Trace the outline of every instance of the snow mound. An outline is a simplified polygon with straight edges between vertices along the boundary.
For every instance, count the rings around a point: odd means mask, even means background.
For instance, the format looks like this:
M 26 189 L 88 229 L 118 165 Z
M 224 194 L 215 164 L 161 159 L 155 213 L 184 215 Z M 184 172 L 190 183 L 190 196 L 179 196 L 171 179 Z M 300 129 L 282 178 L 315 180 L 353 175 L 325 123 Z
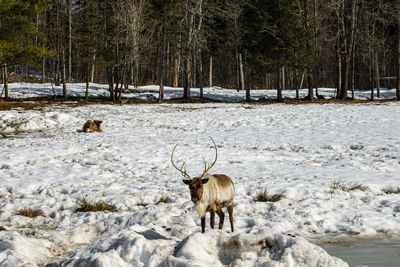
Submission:
M 324 249 L 312 244 L 303 238 L 283 235 L 260 237 L 260 235 L 240 234 L 233 235 L 222 232 L 217 232 L 211 231 L 205 234 L 196 233 L 189 236 L 182 241 L 176 246 L 174 255 L 168 258 L 168 266 L 224 266 L 228 265 L 233 266 L 301 266 L 348 266 L 348 264 L 338 258 L 330 256 Z
M 57 112 L 49 112 L 43 113 L 40 111 L 33 111 L 32 114 L 22 114 L 22 116 L 11 116 L 8 114 L 0 114 L 0 133 L 7 134 L 11 134 L 25 132 L 33 132 L 46 131 L 50 129 L 54 130 L 61 129 L 70 124 L 80 122 L 77 118 L 68 114 L 60 114 Z
M 172 253 L 172 250 L 174 241 L 163 236 L 151 229 L 139 226 L 133 226 L 128 229 L 121 230 L 113 233 L 79 249 L 71 255 L 61 261 L 46 265 L 50 267 L 61 266 L 148 266 L 156 266 Z
M 34 131 L 39 129 L 39 126 L 33 121 L 29 121 L 13 122 L 14 121 L 0 125 L 0 132 L 7 134 L 18 132 L 25 132 Z
M 258 266 L 262 265 L 269 266 L 331 266 L 340 267 L 349 265 L 340 259 L 331 256 L 322 248 L 312 244 L 300 237 L 291 237 L 284 235 L 261 237 L 259 235 L 226 233 L 219 230 L 212 230 L 205 233 L 195 233 L 191 234 L 178 243 L 174 240 L 163 236 L 152 229 L 136 225 L 124 230 L 118 231 L 78 250 L 64 260 L 47 265 L 51 267 L 60 266 L 183 266 Z
M 0 234 L 0 266 L 36 266 L 41 263 L 42 260 L 47 258 L 51 256 L 50 250 L 51 244 L 50 242 L 46 240 L 26 237 L 22 235 L 15 231 L 9 231 L 5 232 L 1 231 Z

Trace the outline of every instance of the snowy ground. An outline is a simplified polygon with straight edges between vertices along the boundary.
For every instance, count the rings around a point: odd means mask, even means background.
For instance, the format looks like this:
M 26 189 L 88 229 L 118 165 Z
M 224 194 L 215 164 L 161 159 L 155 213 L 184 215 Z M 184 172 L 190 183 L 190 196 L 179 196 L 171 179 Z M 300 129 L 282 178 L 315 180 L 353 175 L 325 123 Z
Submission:
M 109 105 L 95 105 L 72 108 L 63 105 L 31 110 L 0 111 L 0 131 L 8 138 L 0 138 L 0 223 L 7 231 L 0 231 L 0 266 L 7 266 L 169 266 L 349 266 L 344 262 L 326 253 L 318 244 L 331 240 L 385 237 L 400 237 L 400 193 L 387 194 L 383 191 L 396 191 L 400 184 L 400 125 L 398 121 L 400 102 L 366 104 L 250 105 L 238 103 L 201 104 Z M 171 166 L 170 157 L 174 145 L 179 144 L 175 156 L 179 162 L 186 161 L 188 172 L 194 176 L 202 172 L 204 156 L 208 161 L 213 161 L 214 151 L 209 136 L 213 137 L 218 145 L 219 160 L 210 173 L 225 173 L 234 180 L 236 190 L 235 207 L 235 232 L 231 234 L 227 218 L 223 230 L 211 229 L 207 223 L 205 235 L 200 233 L 200 221 L 189 198 L 189 189 L 181 182 L 182 176 Z M 10 84 L 10 96 L 19 98 L 52 94 L 50 85 L 26 84 Z M 75 212 L 79 200 L 84 197 L 92 202 L 103 201 L 117 206 L 118 212 L 99 212 L 85 213 Z M 244 93 L 216 88 L 206 88 L 206 96 L 233 102 L 244 98 Z M 103 133 L 85 134 L 80 130 L 86 119 L 103 119 Z M 254 196 L 266 189 L 270 194 L 281 193 L 285 197 L 277 203 L 254 202 Z M 33 219 L 17 215 L 16 212 L 25 207 L 42 210 L 44 215 Z M 331 189 L 336 182 L 347 186 L 358 184 L 366 187 L 366 191 Z M 69 85 L 70 94 L 83 95 L 84 84 Z M 275 91 L 253 91 L 252 97 L 274 97 Z M 132 97 L 154 97 L 156 88 L 148 86 L 149 93 L 128 94 Z M 166 88 L 167 98 L 182 94 L 180 89 Z M 91 94 L 106 94 L 106 87 L 97 84 Z M 394 90 L 382 90 L 383 97 L 393 97 Z M 319 92 L 332 97 L 334 90 L 324 89 Z M 357 98 L 369 97 L 369 92 L 357 92 Z M 156 203 L 163 197 L 169 199 L 168 203 Z M 12 126 L 18 125 L 18 134 Z M 284 92 L 292 97 L 294 92 Z

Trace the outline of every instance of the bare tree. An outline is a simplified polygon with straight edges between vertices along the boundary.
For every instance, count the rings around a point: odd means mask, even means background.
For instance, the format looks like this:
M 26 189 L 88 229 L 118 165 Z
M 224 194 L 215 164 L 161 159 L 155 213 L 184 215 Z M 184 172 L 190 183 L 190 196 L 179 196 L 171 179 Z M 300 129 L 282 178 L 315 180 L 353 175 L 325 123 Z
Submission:
M 400 0 L 398 0 L 397 3 L 397 81 L 396 96 L 397 100 L 400 100 Z

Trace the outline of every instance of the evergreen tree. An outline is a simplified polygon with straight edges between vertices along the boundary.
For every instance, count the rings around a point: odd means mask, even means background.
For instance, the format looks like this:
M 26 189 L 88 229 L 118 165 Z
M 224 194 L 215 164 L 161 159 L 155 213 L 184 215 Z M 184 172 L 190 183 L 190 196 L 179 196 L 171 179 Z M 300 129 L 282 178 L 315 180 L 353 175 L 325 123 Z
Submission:
M 51 0 L 4 0 L 0 2 L 0 16 L 1 20 L 0 27 L 0 63 L 10 65 L 26 63 L 27 64 L 33 64 L 37 63 L 42 59 L 51 55 L 51 53 L 44 46 L 40 46 L 36 41 L 36 37 L 43 37 L 43 34 L 39 32 L 34 22 L 37 15 L 45 11 L 50 5 Z
M 4 74 L 5 72 L 4 79 L 5 96 L 7 99 L 8 95 L 6 67 L 11 65 L 24 64 L 40 64 L 44 58 L 50 57 L 53 53 L 40 44 L 39 39 L 43 37 L 43 33 L 39 32 L 35 23 L 36 17 L 50 7 L 50 0 L 4 0 L 0 2 L 0 17 L 1 21 L 0 26 L 0 64 Z

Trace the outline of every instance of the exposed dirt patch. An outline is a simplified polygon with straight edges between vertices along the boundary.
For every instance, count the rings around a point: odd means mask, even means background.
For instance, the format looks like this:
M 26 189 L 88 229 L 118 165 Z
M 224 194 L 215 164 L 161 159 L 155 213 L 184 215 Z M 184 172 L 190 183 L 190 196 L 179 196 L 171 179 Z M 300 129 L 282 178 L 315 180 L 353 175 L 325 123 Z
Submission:
M 18 99 L 11 98 L 6 100 L 0 98 L 0 111 L 5 110 L 9 110 L 18 108 L 27 110 L 36 109 L 49 106 L 50 105 L 61 105 L 73 107 L 98 104 L 153 104 L 164 103 L 175 104 L 198 103 L 221 103 L 224 101 L 215 100 L 207 98 L 193 97 L 189 99 L 179 98 L 169 99 L 159 102 L 158 99 L 151 98 L 147 99 L 127 98 L 123 98 L 119 101 L 115 102 L 103 97 L 90 97 L 86 99 L 83 97 L 69 97 L 66 99 L 62 97 L 55 97 L 50 96 L 48 97 L 37 97 Z M 377 100 L 373 101 L 369 100 L 346 99 L 342 100 L 336 99 L 316 99 L 312 101 L 305 99 L 297 99 L 285 98 L 282 102 L 272 99 L 263 99 L 247 102 L 244 99 L 242 103 L 247 103 L 251 105 L 266 105 L 283 103 L 292 105 L 309 104 L 326 104 L 330 103 L 341 104 L 350 104 L 373 103 L 395 102 L 397 100 Z

